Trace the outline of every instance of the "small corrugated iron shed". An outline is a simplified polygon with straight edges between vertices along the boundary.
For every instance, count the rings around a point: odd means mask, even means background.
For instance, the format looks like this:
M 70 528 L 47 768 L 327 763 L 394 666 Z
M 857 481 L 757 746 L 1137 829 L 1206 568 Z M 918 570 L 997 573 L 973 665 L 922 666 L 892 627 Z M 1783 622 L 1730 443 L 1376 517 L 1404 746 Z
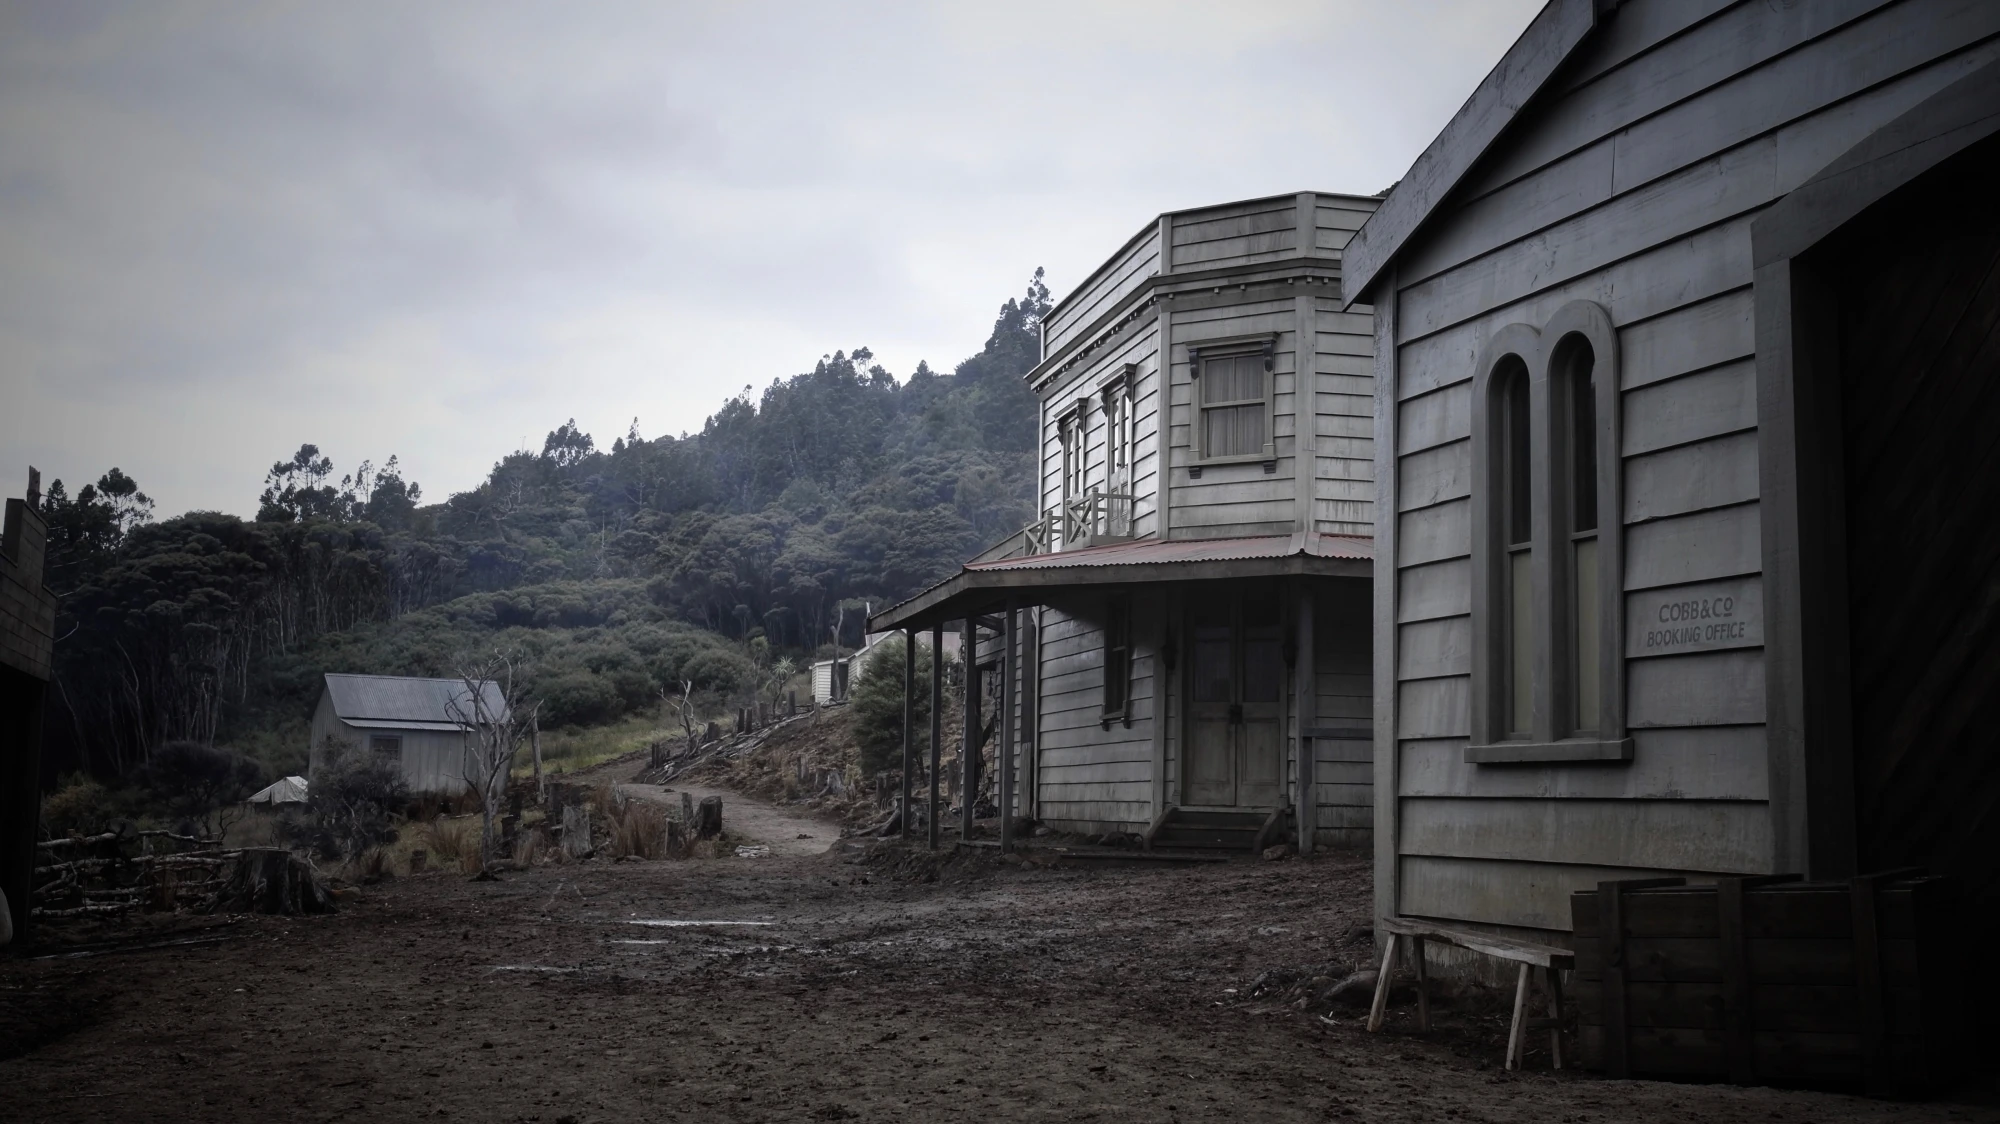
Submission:
M 467 788 L 468 733 L 477 708 L 465 682 L 455 679 L 327 673 L 324 677 L 324 689 L 312 722 L 311 763 L 315 770 L 323 763 L 329 743 L 338 741 L 398 761 L 406 782 L 415 792 L 454 792 Z M 488 680 L 481 685 L 484 713 L 505 720 L 508 708 L 499 684 Z

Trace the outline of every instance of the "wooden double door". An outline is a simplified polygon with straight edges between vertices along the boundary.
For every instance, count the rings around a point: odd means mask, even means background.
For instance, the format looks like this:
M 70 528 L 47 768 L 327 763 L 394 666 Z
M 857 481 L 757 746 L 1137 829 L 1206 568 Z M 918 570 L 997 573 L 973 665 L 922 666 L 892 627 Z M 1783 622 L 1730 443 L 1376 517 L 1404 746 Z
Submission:
M 1283 657 L 1281 603 L 1277 581 L 1189 587 L 1185 607 L 1188 648 L 1181 804 L 1194 807 L 1276 808 L 1284 803 L 1286 671 Z

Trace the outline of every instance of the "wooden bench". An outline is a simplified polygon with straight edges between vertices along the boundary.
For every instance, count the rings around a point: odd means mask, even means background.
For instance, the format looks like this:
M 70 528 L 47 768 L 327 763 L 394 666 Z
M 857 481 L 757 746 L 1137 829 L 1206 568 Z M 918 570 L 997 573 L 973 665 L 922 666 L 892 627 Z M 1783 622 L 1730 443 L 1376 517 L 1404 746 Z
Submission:
M 1389 935 L 1368 1022 L 1368 1031 L 1378 1031 L 1385 1017 L 1387 998 L 1401 943 L 1409 941 L 1412 967 L 1417 980 L 1419 1029 L 1430 1030 L 1425 942 L 1434 941 L 1519 964 L 1505 1069 L 1520 1069 L 1526 1030 L 1545 1027 L 1550 1031 L 1553 1068 L 1563 1069 L 1562 1040 L 1562 996 L 1559 972 L 1574 968 L 1574 952 L 1557 947 L 1493 935 L 1457 926 L 1413 918 L 1378 918 L 1377 931 Z M 1532 968 L 1543 969 L 1548 997 L 1548 1018 L 1529 1020 L 1526 1011 L 1527 993 Z

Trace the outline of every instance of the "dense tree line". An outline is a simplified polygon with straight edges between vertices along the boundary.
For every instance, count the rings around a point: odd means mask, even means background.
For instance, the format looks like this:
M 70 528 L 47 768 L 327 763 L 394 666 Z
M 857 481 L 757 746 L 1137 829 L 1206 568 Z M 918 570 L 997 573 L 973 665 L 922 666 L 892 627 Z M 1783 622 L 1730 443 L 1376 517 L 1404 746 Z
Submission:
M 1050 304 L 1038 270 L 1025 295 L 1005 302 L 983 349 L 946 375 L 923 364 L 899 381 L 864 347 L 823 357 L 812 370 L 729 399 L 697 433 L 645 438 L 636 424 L 606 450 L 569 421 L 549 433 L 540 451 L 505 456 L 478 487 L 429 506 L 394 458 L 339 475 L 331 455 L 307 444 L 267 473 L 254 521 L 202 511 L 153 523 L 151 500 L 118 468 L 74 492 L 53 481 L 43 503 L 50 530 L 49 582 L 62 598 L 50 744 L 54 768 L 123 773 L 168 741 L 231 742 L 277 757 L 302 729 L 323 671 L 448 675 L 455 655 L 495 641 L 532 651 L 553 720 L 589 724 L 639 708 L 686 681 L 719 697 L 753 691 L 780 655 L 858 642 L 863 603 L 896 600 L 951 572 L 966 556 L 1030 519 L 1036 399 L 1020 377 L 1038 358 L 1037 323 Z

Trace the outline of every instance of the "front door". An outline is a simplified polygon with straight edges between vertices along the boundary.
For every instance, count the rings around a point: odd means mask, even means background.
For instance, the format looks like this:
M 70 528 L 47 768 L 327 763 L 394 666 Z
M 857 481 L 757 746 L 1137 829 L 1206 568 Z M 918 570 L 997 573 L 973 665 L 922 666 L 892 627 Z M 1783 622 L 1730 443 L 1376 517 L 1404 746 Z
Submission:
M 1264 582 L 1212 589 L 1198 587 L 1190 594 L 1187 616 L 1190 649 L 1183 804 L 1196 807 L 1276 808 L 1283 803 L 1285 673 L 1282 654 L 1277 583 Z

